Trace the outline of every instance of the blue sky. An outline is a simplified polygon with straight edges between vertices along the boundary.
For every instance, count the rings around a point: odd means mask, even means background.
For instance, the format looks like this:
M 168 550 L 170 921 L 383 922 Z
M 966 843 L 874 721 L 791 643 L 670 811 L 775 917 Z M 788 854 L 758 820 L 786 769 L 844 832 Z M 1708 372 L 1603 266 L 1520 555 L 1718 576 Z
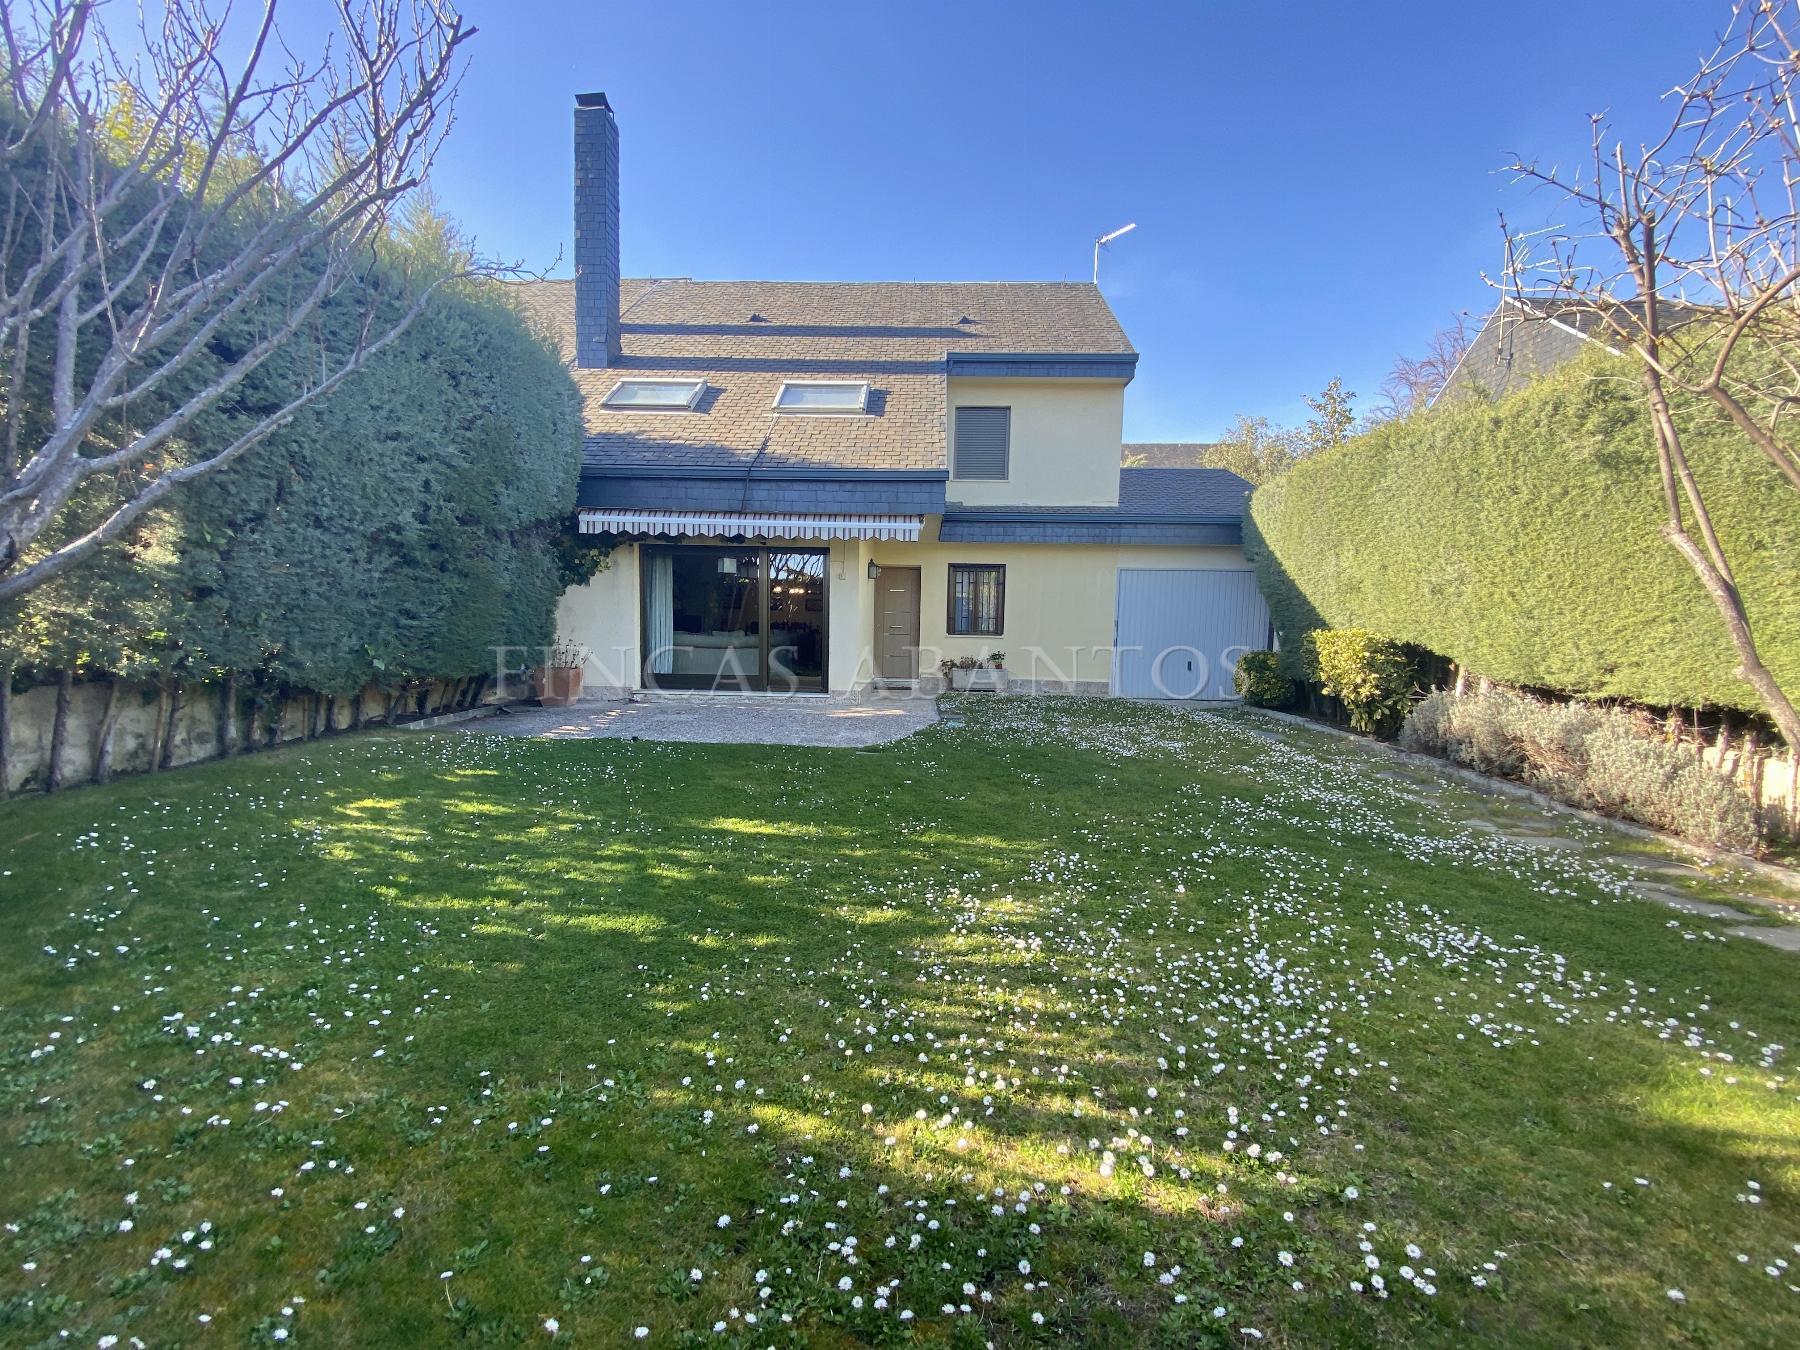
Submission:
M 552 4 L 537 0 L 464 0 L 478 29 L 455 129 L 434 177 L 441 200 L 488 252 L 569 274 L 571 95 L 587 88 L 607 91 L 622 125 L 623 265 L 627 275 L 800 279 L 1087 279 L 1094 236 L 1131 220 L 1139 226 L 1103 259 L 1101 285 L 1143 358 L 1126 400 L 1127 440 L 1211 439 L 1239 412 L 1298 420 L 1301 394 L 1340 374 L 1368 407 L 1396 353 L 1414 350 L 1455 311 L 1490 307 L 1481 272 L 1500 257 L 1496 207 L 1542 221 L 1551 206 L 1495 172 L 1513 150 L 1566 158 L 1585 148 L 1587 113 L 1611 108 L 1626 126 L 1647 126 L 1659 93 L 1685 74 L 1725 9 L 1722 0 L 1516 0 L 1503 7 L 1465 3 L 910 4 Z

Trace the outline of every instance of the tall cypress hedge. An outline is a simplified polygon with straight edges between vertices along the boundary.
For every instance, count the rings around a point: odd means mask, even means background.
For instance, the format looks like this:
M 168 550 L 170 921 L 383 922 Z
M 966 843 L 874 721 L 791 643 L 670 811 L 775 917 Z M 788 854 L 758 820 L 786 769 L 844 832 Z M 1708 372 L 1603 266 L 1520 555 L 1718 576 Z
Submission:
M 1752 690 L 1734 675 L 1735 656 L 1716 610 L 1687 565 L 1657 532 L 1666 514 L 1640 385 L 1629 363 L 1598 349 L 1495 405 L 1464 401 L 1387 424 L 1307 461 L 1254 493 L 1245 542 L 1282 639 L 1285 670 L 1297 677 L 1305 632 L 1318 627 L 1364 627 L 1430 649 L 1502 682 L 1662 705 L 1760 710 Z M 1689 455 L 1733 567 L 1764 658 L 1786 688 L 1800 688 L 1800 500 L 1761 456 L 1715 414 L 1691 405 L 1679 409 Z
M 441 292 L 407 332 L 352 379 L 233 464 L 176 492 L 126 537 L 0 612 L 0 668 L 14 667 L 19 685 L 48 682 L 61 670 L 167 684 L 197 683 L 238 674 L 265 688 L 344 695 L 372 683 L 391 687 L 419 678 L 452 679 L 494 671 L 496 646 L 529 647 L 550 642 L 559 587 L 557 537 L 573 507 L 579 468 L 579 396 L 552 346 L 530 331 L 498 283 L 473 283 Z M 319 312 L 311 333 L 254 374 L 233 398 L 198 419 L 171 459 L 202 455 L 234 438 L 263 408 L 280 406 L 306 372 L 352 342 L 364 305 L 395 313 L 408 299 L 400 265 L 410 251 L 443 248 L 443 232 L 428 229 L 388 241 L 385 259 Z M 92 479 L 61 524 L 64 535 L 101 516 L 131 482 Z M 253 334 L 262 317 L 253 312 L 217 340 L 216 361 Z M 157 409 L 131 410 L 146 421 Z
M 476 291 L 436 301 L 397 344 L 362 373 L 232 469 L 201 482 L 180 511 L 183 577 L 195 598 L 185 637 L 201 660 L 225 667 L 264 663 L 291 686 L 336 694 L 416 676 L 451 678 L 493 671 L 495 646 L 545 645 L 551 638 L 558 561 L 550 539 L 572 508 L 579 467 L 576 399 L 560 360 L 533 339 L 499 295 Z

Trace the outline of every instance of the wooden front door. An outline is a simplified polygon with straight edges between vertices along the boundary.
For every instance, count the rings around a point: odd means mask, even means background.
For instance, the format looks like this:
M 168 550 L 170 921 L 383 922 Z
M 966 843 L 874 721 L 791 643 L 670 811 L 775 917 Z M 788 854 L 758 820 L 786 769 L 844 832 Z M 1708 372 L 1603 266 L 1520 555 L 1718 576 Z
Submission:
M 875 673 L 878 680 L 913 681 L 918 677 L 918 649 L 920 630 L 921 573 L 919 568 L 882 566 L 876 581 L 875 630 Z

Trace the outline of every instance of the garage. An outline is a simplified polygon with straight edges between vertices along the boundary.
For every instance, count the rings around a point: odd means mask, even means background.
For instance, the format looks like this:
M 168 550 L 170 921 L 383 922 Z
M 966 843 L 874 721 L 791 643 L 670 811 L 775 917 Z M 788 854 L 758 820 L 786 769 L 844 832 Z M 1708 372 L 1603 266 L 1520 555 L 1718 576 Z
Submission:
M 1121 568 L 1118 572 L 1113 693 L 1126 698 L 1223 699 L 1234 698 L 1233 675 L 1238 657 L 1245 651 L 1267 649 L 1271 644 L 1269 613 L 1251 570 L 1174 570 Z

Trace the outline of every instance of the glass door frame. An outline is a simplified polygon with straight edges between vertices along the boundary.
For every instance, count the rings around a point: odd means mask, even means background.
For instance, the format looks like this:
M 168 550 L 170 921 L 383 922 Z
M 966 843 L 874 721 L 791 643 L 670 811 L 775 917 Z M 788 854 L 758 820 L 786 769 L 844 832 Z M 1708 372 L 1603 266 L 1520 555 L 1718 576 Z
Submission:
M 824 693 L 829 689 L 830 548 L 804 545 L 771 544 L 765 541 L 747 540 L 743 542 L 717 541 L 698 542 L 644 541 L 639 544 L 639 602 L 640 636 L 639 687 L 650 691 Z M 734 682 L 720 689 L 720 675 L 693 675 L 655 674 L 649 670 L 649 558 L 658 554 L 741 554 L 747 552 L 758 553 L 758 669 L 748 689 Z M 820 672 L 818 676 L 792 676 L 793 687 L 770 690 L 770 631 L 769 618 L 770 556 L 782 554 L 816 555 L 826 560 L 821 572 L 821 606 L 819 622 Z

